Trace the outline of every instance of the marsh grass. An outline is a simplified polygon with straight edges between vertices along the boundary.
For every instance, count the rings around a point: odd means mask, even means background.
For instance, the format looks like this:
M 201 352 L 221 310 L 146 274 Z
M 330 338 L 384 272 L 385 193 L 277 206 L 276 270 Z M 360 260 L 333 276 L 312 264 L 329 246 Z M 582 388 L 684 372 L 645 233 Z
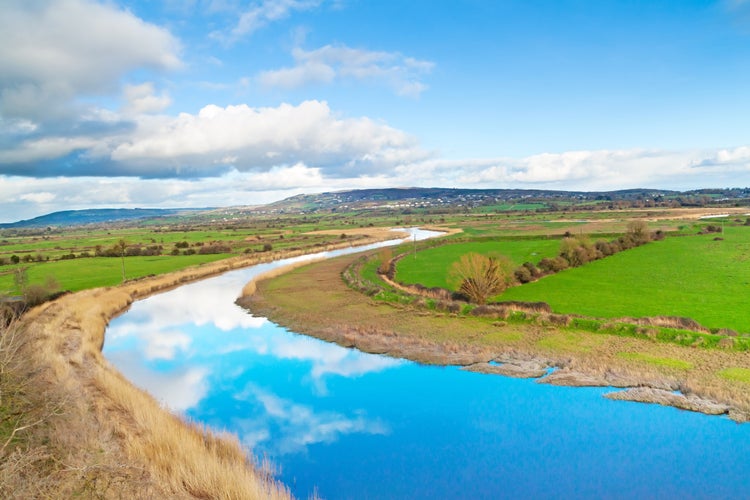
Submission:
M 647 363 L 652 365 L 674 369 L 683 370 L 689 370 L 694 367 L 692 363 L 682 360 L 664 357 L 655 356 L 648 354 L 636 352 L 618 352 L 617 356 L 622 359 Z
M 750 369 L 747 368 L 731 367 L 719 371 L 719 376 L 727 380 L 736 381 L 745 383 L 750 384 Z

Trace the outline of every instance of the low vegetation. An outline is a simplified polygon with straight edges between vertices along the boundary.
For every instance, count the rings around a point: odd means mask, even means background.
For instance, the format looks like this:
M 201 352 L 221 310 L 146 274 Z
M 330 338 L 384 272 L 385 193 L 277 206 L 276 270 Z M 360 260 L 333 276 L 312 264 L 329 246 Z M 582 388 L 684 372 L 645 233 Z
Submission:
M 637 361 L 659 366 L 681 370 L 689 370 L 693 368 L 693 364 L 687 361 L 677 359 L 655 356 L 643 353 L 633 352 L 622 352 L 617 355 L 623 359 Z
M 742 382 L 750 385 L 750 369 L 747 368 L 731 367 L 727 368 L 720 370 L 718 375 L 727 380 Z

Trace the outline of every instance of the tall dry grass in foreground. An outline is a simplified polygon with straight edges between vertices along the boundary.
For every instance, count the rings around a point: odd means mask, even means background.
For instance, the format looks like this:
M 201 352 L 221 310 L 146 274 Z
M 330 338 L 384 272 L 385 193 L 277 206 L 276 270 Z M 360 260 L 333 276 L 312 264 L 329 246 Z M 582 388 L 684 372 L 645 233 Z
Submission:
M 128 295 L 115 289 L 65 297 L 55 303 L 34 311 L 22 321 L 17 321 L 0 331 L 0 410 L 2 418 L 0 452 L 0 498 L 85 497 L 118 498 L 289 498 L 288 492 L 252 462 L 235 438 L 215 435 L 199 426 L 185 422 L 164 409 L 148 394 L 135 388 L 108 364 L 101 354 L 101 334 L 106 324 L 106 311 L 128 305 Z

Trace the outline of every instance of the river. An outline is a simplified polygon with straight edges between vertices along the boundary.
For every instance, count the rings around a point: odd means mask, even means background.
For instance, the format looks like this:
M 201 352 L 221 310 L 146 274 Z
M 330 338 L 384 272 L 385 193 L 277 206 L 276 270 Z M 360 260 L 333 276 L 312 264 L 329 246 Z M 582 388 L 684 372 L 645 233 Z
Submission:
M 231 272 L 182 287 L 136 302 L 127 313 L 111 321 L 103 351 L 108 360 L 137 386 L 144 388 L 175 413 L 220 431 L 233 432 L 259 459 L 266 458 L 277 468 L 278 478 L 290 487 L 295 497 L 306 498 L 314 492 L 325 498 L 561 498 L 641 498 L 645 497 L 738 498 L 750 496 L 750 476 L 744 469 L 750 461 L 750 424 L 739 425 L 724 417 L 712 417 L 661 406 L 608 400 L 600 396 L 611 389 L 554 387 L 525 380 L 467 372 L 455 367 L 437 367 L 361 352 L 291 332 L 263 318 L 252 316 L 233 303 L 250 278 L 281 264 L 273 263 Z M 415 232 L 420 239 L 431 235 L 425 232 Z

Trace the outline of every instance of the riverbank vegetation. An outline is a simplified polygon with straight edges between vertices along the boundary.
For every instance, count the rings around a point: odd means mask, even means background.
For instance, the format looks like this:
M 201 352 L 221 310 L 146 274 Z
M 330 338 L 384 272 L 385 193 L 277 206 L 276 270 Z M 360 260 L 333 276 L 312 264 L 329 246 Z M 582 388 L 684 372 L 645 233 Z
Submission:
M 585 232 L 585 223 L 575 236 L 569 232 L 512 236 L 486 226 L 438 241 L 416 243 L 350 260 L 340 271 L 344 283 L 364 297 L 357 314 L 355 305 L 347 305 L 345 319 L 324 327 L 322 321 L 297 322 L 296 309 L 304 310 L 304 318 L 315 318 L 321 311 L 342 310 L 343 304 L 329 302 L 330 290 L 313 300 L 308 292 L 305 305 L 297 303 L 283 276 L 261 286 L 259 297 L 245 299 L 257 311 L 301 331 L 373 352 L 386 352 L 421 361 L 441 363 L 463 358 L 468 363 L 483 363 L 494 358 L 516 366 L 518 359 L 541 357 L 540 363 L 564 369 L 551 380 L 565 380 L 565 371 L 579 371 L 590 386 L 590 375 L 604 385 L 636 386 L 643 385 L 701 396 L 733 408 L 734 417 L 744 421 L 750 410 L 745 372 L 750 369 L 750 329 L 742 325 L 746 318 L 740 305 L 726 298 L 728 292 L 741 301 L 750 277 L 743 265 L 750 243 L 750 230 L 745 219 L 727 217 L 704 222 L 662 219 L 646 223 L 646 219 L 609 222 L 608 230 L 593 236 Z M 498 252 L 513 256 L 513 263 L 531 270 L 542 267 L 525 260 L 531 255 L 540 260 L 563 259 L 568 264 L 550 272 L 546 269 L 532 280 L 520 280 L 484 305 L 471 303 L 461 289 L 466 279 L 450 282 L 451 266 L 478 249 L 486 255 Z M 326 264 L 318 264 L 305 271 L 294 271 L 293 281 L 300 287 L 313 275 L 316 282 L 337 280 Z M 658 402 L 695 409 L 694 403 L 641 391 Z M 577 275 L 584 276 L 579 283 L 552 293 L 558 283 Z M 498 350 L 487 359 L 473 358 L 469 353 L 484 352 L 487 347 Z M 570 300 L 570 309 L 560 308 L 554 300 L 559 296 Z M 580 260 L 577 255 L 591 249 L 601 254 Z M 428 322 L 421 332 L 409 323 L 414 316 L 417 323 Z M 635 299 L 652 307 L 640 314 Z M 374 317 L 374 321 L 354 320 L 358 315 Z M 610 311 L 596 308 L 604 304 L 619 307 Z M 603 251 L 606 245 L 618 245 L 615 251 Z M 580 373 L 569 383 L 580 384 Z M 710 314 L 721 321 L 706 321 Z
M 544 367 L 557 367 L 556 372 L 539 380 L 554 384 L 629 387 L 645 386 L 680 392 L 686 397 L 720 402 L 731 417 L 744 422 L 750 415 L 750 391 L 747 382 L 726 376 L 724 370 L 750 370 L 750 358 L 744 349 L 712 347 L 694 340 L 708 334 L 674 328 L 571 317 L 529 310 L 520 305 L 511 305 L 504 310 L 473 312 L 485 306 L 441 307 L 438 299 L 431 308 L 429 299 L 410 297 L 399 288 L 369 290 L 369 295 L 353 289 L 337 277 L 351 273 L 367 260 L 360 257 L 347 257 L 310 265 L 258 284 L 256 294 L 241 299 L 241 304 L 293 330 L 370 352 L 381 353 L 428 363 L 478 366 L 478 370 L 514 376 L 545 373 Z M 320 282 L 326 282 L 326 293 L 311 293 Z M 502 366 L 486 365 L 490 361 L 500 362 Z M 337 310 L 335 318 L 328 313 Z

